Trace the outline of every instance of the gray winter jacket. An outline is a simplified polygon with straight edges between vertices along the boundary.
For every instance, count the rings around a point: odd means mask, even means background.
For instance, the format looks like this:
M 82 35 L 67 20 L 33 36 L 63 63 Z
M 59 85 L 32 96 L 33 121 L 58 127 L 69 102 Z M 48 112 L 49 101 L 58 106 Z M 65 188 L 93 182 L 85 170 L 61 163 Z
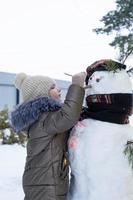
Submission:
M 32 121 L 30 118 L 30 124 L 27 119 L 23 119 L 24 125 L 21 124 L 21 128 L 18 128 L 15 122 L 24 116 L 20 116 L 15 113 L 12 116 L 12 120 L 13 126 L 19 129 L 19 131 L 23 129 L 27 129 L 28 136 L 27 151 L 27 155 L 25 168 L 23 176 L 23 187 L 25 195 L 25 200 L 66 200 L 66 195 L 68 191 L 68 187 L 69 179 L 68 175 L 69 169 L 66 150 L 68 149 L 65 147 L 67 146 L 68 130 L 78 121 L 82 107 L 83 100 L 84 96 L 84 89 L 77 85 L 71 85 L 69 89 L 65 100 L 63 105 L 61 106 L 56 103 L 55 102 L 53 110 L 53 106 L 54 99 L 51 106 L 47 106 L 40 106 L 44 107 L 39 115 L 38 115 L 38 111 L 34 112 L 34 118 L 32 113 L 33 101 L 30 107 L 30 111 L 32 114 Z M 26 103 L 23 107 L 27 109 L 23 114 L 29 110 Z M 20 107 L 17 108 L 18 113 L 22 113 L 19 111 Z M 38 117 L 36 119 L 36 114 Z M 16 117 L 14 121 L 14 116 Z M 49 99 L 48 102 L 49 105 Z

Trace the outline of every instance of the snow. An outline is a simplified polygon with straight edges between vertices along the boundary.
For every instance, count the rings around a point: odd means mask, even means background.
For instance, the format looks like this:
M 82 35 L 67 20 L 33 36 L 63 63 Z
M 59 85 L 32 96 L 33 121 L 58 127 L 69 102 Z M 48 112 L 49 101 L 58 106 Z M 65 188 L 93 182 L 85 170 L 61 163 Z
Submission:
M 107 71 L 97 71 L 92 74 L 89 80 L 89 81 L 88 85 L 90 86 L 87 91 L 86 91 L 88 95 L 101 94 L 105 94 L 122 93 L 132 93 L 132 84 L 126 71 L 124 70 L 117 70 L 116 73 Z M 98 82 L 96 82 L 97 79 L 101 80 Z
M 23 200 L 24 196 L 24 195 L 22 187 L 22 176 L 24 168 L 26 155 L 26 148 L 25 148 L 20 145 L 14 144 L 16 145 L 0 145 L 0 160 L 1 158 L 0 167 L 0 195 L 2 200 L 10 200 L 8 199 L 15 200 Z M 133 116 L 132 118 L 132 125 L 133 123 Z
M 69 155 L 70 163 L 73 175 L 70 183 L 71 183 L 69 195 L 69 200 L 88 200 L 111 200 L 115 199 L 120 200 L 133 200 L 133 184 L 132 171 L 127 159 L 123 153 L 125 144 L 133 138 L 133 128 L 128 124 L 123 125 L 119 124 L 104 122 L 96 120 L 90 119 L 86 119 L 77 123 L 71 132 L 68 144 L 69 150 Z M 126 186 L 128 182 L 128 187 Z
M 20 145 L 14 144 L 16 145 L 0 145 L 0 157 L 1 161 L 0 166 L 0 199 L 5 200 L 10 200 L 8 199 L 15 200 L 22 200 L 24 199 L 24 195 L 22 187 L 22 176 L 24 169 L 25 162 L 26 156 L 26 148 L 25 148 Z

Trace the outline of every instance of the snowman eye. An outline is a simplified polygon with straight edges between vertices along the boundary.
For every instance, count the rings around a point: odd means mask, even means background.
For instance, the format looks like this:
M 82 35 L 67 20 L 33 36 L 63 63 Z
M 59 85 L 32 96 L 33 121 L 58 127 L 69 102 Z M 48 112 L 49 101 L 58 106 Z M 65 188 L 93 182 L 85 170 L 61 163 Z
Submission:
M 96 82 L 99 82 L 100 80 L 100 78 L 98 78 L 97 77 Z
M 105 77 L 102 76 L 98 78 L 96 78 L 96 82 L 100 82 L 102 78 L 103 79 Z
M 91 80 L 92 80 L 93 76 L 93 75 L 88 79 Z

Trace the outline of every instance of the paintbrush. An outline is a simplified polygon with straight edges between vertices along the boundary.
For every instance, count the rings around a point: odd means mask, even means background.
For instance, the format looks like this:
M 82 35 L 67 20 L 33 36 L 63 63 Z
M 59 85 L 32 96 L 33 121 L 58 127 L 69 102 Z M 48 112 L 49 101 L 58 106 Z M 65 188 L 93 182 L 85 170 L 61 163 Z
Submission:
M 65 75 L 73 77 L 71 76 L 73 75 L 66 73 L 64 73 Z
M 85 87 L 84 85 L 84 89 L 91 88 L 91 86 L 90 85 L 86 85 Z M 64 73 L 65 75 L 73 77 L 72 76 L 72 75 L 68 73 Z

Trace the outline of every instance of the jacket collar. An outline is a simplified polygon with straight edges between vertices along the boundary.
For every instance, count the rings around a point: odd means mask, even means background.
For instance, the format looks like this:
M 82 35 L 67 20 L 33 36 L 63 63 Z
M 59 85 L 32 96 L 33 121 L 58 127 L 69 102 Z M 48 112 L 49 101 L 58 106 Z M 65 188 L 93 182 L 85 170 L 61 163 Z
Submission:
M 49 112 L 56 111 L 61 108 L 61 103 L 58 101 L 50 97 L 46 96 L 42 97 L 39 97 L 33 100 L 26 102 L 23 103 L 17 106 L 15 110 L 10 113 L 10 123 L 12 128 L 15 129 L 16 132 L 19 132 L 26 129 L 27 128 L 39 119 L 40 116 L 45 112 Z

